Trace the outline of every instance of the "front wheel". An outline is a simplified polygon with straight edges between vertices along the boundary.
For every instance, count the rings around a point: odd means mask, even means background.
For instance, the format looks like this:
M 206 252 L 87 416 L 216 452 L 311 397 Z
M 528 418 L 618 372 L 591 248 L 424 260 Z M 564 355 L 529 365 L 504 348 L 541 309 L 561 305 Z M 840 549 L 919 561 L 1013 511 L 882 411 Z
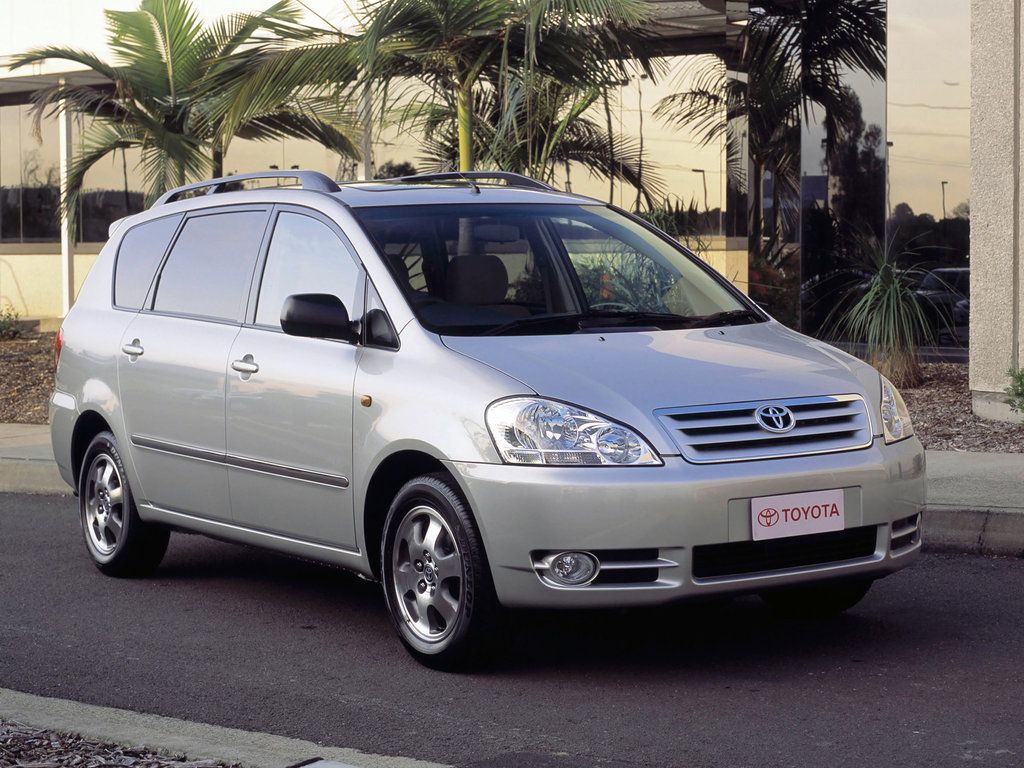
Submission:
M 169 529 L 145 523 L 138 514 L 115 437 L 109 432 L 102 432 L 95 437 L 86 451 L 81 469 L 79 483 L 79 501 L 82 528 L 87 549 L 95 565 L 105 574 L 120 577 L 148 576 L 160 563 L 168 546 Z
M 497 618 L 498 606 L 481 538 L 468 508 L 449 477 L 439 473 L 418 477 L 407 483 L 396 496 L 388 513 L 382 545 L 382 576 L 388 609 L 401 640 L 412 655 L 427 666 L 442 669 L 464 668 L 481 661 Z
M 828 582 L 791 587 L 763 592 L 759 595 L 768 606 L 781 615 L 794 618 L 822 618 L 841 613 L 857 605 L 866 595 L 873 583 L 869 580 Z

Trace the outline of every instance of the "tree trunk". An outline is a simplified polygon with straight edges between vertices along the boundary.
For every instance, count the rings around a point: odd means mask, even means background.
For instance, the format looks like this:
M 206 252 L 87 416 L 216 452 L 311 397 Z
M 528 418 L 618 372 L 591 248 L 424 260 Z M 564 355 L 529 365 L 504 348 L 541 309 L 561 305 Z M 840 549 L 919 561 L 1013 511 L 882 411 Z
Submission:
M 614 200 L 615 178 L 614 174 L 615 162 L 614 131 L 612 119 L 612 115 L 608 93 L 608 85 L 606 84 L 603 91 L 603 104 L 605 113 L 608 137 L 608 158 L 609 180 L 609 204 L 614 204 Z
M 470 171 L 474 170 L 473 141 L 472 86 L 472 82 L 468 80 L 458 87 L 456 95 L 458 140 L 459 144 L 459 171 Z
M 219 143 L 215 143 L 212 152 L 212 178 L 219 178 L 224 175 L 223 150 Z

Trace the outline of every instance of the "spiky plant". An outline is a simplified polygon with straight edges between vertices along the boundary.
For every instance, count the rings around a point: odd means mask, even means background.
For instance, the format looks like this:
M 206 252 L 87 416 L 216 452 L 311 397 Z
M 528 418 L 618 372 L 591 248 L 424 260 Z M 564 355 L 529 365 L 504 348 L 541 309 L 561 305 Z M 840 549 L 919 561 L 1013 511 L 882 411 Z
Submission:
M 824 327 L 834 340 L 864 345 L 864 358 L 898 387 L 918 386 L 923 378 L 918 351 L 920 346 L 934 342 L 934 332 L 925 309 L 914 291 L 928 271 L 912 265 L 915 255 L 912 251 L 897 252 L 891 239 L 882 244 L 875 236 L 863 235 L 853 246 L 853 260 L 847 272 L 851 279 L 833 295 L 837 303 L 826 318 Z

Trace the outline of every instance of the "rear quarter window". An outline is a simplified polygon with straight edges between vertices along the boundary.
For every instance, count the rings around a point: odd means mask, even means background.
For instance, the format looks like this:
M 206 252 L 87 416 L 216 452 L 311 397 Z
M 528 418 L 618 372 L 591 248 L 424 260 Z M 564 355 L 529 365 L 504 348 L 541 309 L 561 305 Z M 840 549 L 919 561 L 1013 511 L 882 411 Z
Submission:
M 113 300 L 115 305 L 122 308 L 138 310 L 143 306 L 155 273 L 182 218 L 182 213 L 145 222 L 133 227 L 126 233 L 119 246 L 115 263 Z

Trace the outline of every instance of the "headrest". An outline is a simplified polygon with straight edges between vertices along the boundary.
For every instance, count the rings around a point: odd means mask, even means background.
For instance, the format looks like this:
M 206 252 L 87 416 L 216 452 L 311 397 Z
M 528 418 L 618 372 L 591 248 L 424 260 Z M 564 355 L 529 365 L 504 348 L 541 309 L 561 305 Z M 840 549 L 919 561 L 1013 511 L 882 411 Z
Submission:
M 457 256 L 449 263 L 446 278 L 446 300 L 451 303 L 475 305 L 485 305 L 500 304 L 504 302 L 508 291 L 508 272 L 500 257 L 489 254 L 469 255 Z

